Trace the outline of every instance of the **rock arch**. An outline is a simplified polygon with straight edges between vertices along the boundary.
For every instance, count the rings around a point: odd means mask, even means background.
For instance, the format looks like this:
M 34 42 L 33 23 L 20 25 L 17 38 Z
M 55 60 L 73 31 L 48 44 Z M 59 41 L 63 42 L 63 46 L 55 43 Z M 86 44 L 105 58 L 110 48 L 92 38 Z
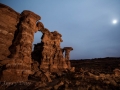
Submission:
M 28 10 L 25 10 L 20 14 L 15 11 L 6 5 L 0 4 L 0 38 L 2 42 L 0 44 L 0 48 L 2 48 L 0 54 L 0 64 L 5 66 L 6 69 L 2 71 L 0 78 L 1 81 L 27 81 L 28 79 L 29 74 L 33 74 L 34 73 L 32 70 L 31 65 L 34 61 L 35 59 L 38 63 L 39 61 L 39 69 L 40 69 L 46 72 L 48 71 L 51 72 L 56 72 L 63 71 L 67 69 L 71 70 L 70 61 L 63 56 L 64 48 L 63 50 L 60 46 L 60 43 L 63 42 L 62 37 L 62 35 L 56 31 L 51 32 L 46 28 L 44 26 L 39 20 L 41 19 L 41 17 L 33 12 Z M 37 44 L 35 44 L 34 50 L 32 53 L 32 45 L 34 38 L 34 33 L 36 32 L 38 31 L 42 32 L 41 42 Z M 7 40 L 8 38 L 9 40 L 9 41 Z M 5 17 L 4 19 L 2 18 Z M 5 36 L 7 35 L 8 37 Z M 68 54 L 67 57 L 69 56 Z

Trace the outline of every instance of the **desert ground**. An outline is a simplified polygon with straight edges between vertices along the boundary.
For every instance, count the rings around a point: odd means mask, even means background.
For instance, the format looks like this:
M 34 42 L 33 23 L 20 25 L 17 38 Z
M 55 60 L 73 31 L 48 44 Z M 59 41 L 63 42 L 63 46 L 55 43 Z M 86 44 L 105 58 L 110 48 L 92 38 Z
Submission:
M 26 82 L 1 82 L 0 89 L 1 90 L 120 90 L 120 58 L 112 58 L 106 57 L 108 58 L 102 58 L 90 59 L 74 60 L 70 60 L 72 68 L 73 67 L 75 67 L 75 71 L 74 72 L 66 71 L 59 73 L 51 73 L 50 78 L 51 78 L 51 82 L 48 82 L 47 78 L 44 76 L 43 75 L 41 79 L 39 75 L 39 74 L 35 76 L 29 76 L 29 80 Z

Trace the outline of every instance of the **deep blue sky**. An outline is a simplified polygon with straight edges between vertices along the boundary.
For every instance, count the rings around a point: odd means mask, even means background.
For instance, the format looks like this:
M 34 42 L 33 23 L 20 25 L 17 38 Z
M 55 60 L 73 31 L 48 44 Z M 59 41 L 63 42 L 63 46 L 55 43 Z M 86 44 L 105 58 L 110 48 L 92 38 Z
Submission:
M 76 59 L 93 58 L 112 57 L 120 57 L 120 0 L 0 0 L 0 2 L 9 6 L 15 10 L 20 13 L 24 10 L 30 10 L 41 16 L 41 21 L 44 25 L 47 28 L 51 31 L 52 31 L 56 30 L 62 34 L 63 43 L 62 41 L 61 46 L 62 47 L 70 46 L 74 48 L 74 49 L 71 53 L 71 59 Z M 42 34 L 40 32 L 35 34 L 35 38 L 34 43 L 37 43 L 41 41 L 40 38 Z M 116 24 L 112 24 L 113 19 L 115 19 L 119 22 Z

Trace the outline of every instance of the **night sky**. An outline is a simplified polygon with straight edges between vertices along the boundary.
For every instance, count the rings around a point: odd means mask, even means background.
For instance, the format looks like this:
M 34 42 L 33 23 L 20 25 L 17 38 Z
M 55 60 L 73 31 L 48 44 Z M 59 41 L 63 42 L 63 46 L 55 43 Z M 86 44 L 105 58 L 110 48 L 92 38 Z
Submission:
M 24 10 L 30 10 L 41 16 L 42 19 L 40 20 L 44 25 L 47 28 L 51 31 L 57 30 L 58 32 L 62 34 L 62 37 L 63 41 L 61 44 L 61 48 L 68 46 L 73 47 L 74 50 L 71 53 L 71 59 L 83 59 L 94 58 L 113 57 L 120 57 L 120 0 L 0 0 L 0 2 L 9 6 L 15 10 L 20 13 Z M 41 32 L 37 32 L 34 37 L 34 43 L 39 43 L 41 40 L 42 33 Z

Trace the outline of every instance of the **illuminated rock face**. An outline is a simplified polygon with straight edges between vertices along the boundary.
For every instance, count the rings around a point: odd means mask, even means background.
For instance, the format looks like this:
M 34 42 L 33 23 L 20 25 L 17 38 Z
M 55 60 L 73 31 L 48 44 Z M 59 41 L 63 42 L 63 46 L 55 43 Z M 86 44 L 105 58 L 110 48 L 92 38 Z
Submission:
M 22 81 L 27 80 L 28 76 L 28 75 L 32 73 L 31 70 L 31 66 L 32 60 L 31 58 L 32 46 L 34 34 L 38 29 L 36 22 L 39 20 L 40 20 L 40 16 L 39 16 L 34 13 L 30 11 L 25 10 L 20 14 L 15 11 L 9 7 L 5 5 L 1 4 L 0 5 L 0 34 L 1 34 L 0 38 L 2 42 L 0 44 L 1 50 L 2 48 L 0 55 L 0 63 L 5 66 L 5 70 L 2 71 L 1 80 L 2 81 Z M 39 28 L 40 30 L 40 25 Z M 42 25 L 41 27 L 43 27 Z
M 0 78 L 1 81 L 24 81 L 28 80 L 28 78 L 29 74 L 33 74 L 35 72 L 33 71 L 32 70 L 31 65 L 35 65 L 36 64 L 31 64 L 35 61 L 37 61 L 39 64 L 39 69 L 37 70 L 42 70 L 45 72 L 56 72 L 63 71 L 67 69 L 71 69 L 70 63 L 69 60 L 69 53 L 71 49 L 69 50 L 65 48 L 63 50 L 60 46 L 61 41 L 62 43 L 62 35 L 57 32 L 58 31 L 50 32 L 48 29 L 44 28 L 44 26 L 41 22 L 37 21 L 41 19 L 41 17 L 40 16 L 30 11 L 26 10 L 25 10 L 20 14 L 15 11 L 6 5 L 0 4 L 0 46 L 1 50 L 0 55 L 0 63 L 2 68 L 4 65 L 4 69 L 1 71 L 0 72 L 1 73 Z M 43 33 L 43 34 L 41 38 L 41 42 L 35 45 L 33 52 L 32 51 L 32 45 L 34 38 L 34 33 L 36 32 L 39 31 Z M 64 59 L 63 53 L 65 49 L 66 54 Z M 37 66 L 32 66 L 35 67 Z
M 63 36 L 56 31 L 52 32 L 51 32 L 47 29 L 43 29 L 45 30 L 41 31 L 43 34 L 42 38 L 41 43 L 35 44 L 34 50 L 32 54 L 33 55 L 33 59 L 38 61 L 40 64 L 40 69 L 48 71 L 49 70 L 51 72 L 56 72 L 63 71 L 67 69 L 71 69 L 69 58 L 66 58 L 70 56 L 69 55 L 71 48 L 67 47 L 63 49 L 60 47 L 60 43 L 63 41 L 61 37 Z M 63 53 L 64 51 L 65 49 L 65 59 Z

